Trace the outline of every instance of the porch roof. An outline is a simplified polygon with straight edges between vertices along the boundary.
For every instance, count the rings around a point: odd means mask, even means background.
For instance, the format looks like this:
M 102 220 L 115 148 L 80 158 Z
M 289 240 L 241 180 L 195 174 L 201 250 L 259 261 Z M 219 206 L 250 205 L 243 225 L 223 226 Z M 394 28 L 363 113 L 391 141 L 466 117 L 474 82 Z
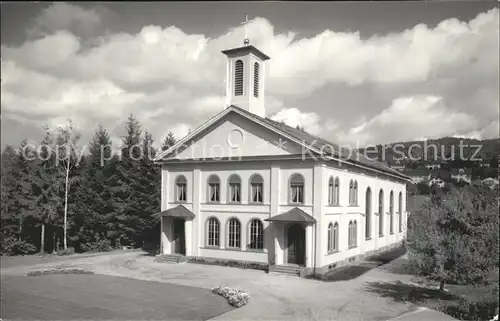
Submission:
M 298 207 L 296 207 L 284 213 L 265 219 L 265 221 L 274 222 L 272 221 L 291 222 L 296 222 L 313 223 L 317 221 L 311 216 Z
M 194 219 L 195 217 L 194 213 L 193 213 L 185 207 L 182 205 L 178 205 L 177 207 L 171 208 L 151 215 L 154 217 L 173 217 L 190 219 Z

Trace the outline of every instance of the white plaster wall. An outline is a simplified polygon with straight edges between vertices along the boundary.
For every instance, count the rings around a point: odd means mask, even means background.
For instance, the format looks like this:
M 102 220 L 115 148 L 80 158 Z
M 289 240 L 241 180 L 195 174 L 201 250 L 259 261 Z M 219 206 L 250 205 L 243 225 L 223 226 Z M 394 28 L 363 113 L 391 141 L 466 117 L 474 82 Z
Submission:
M 305 177 L 305 205 L 298 207 L 319 221 L 316 227 L 309 230 L 307 247 L 308 263 L 321 267 L 369 251 L 398 242 L 404 238 L 406 223 L 403 224 L 403 233 L 398 232 L 398 194 L 400 190 L 403 194 L 403 210 L 406 209 L 406 186 L 403 182 L 373 177 L 360 173 L 318 165 L 309 162 L 293 161 L 283 161 L 279 163 L 267 161 L 258 162 L 187 164 L 166 165 L 161 176 L 168 182 L 163 188 L 163 198 L 168 197 L 167 208 L 176 206 L 174 189 L 176 177 L 181 174 L 185 176 L 188 182 L 187 190 L 188 200 L 184 205 L 196 215 L 193 224 L 192 242 L 193 246 L 192 255 L 226 259 L 234 259 L 251 261 L 284 263 L 285 244 L 283 227 L 279 229 L 276 242 L 274 242 L 275 231 L 264 220 L 272 215 L 280 214 L 296 206 L 288 204 L 288 183 L 292 174 L 299 173 Z M 253 217 L 263 220 L 265 230 L 263 252 L 245 252 L 248 239 L 248 223 Z M 224 249 L 227 241 L 226 223 L 230 217 L 238 217 L 242 225 L 242 249 L 238 251 Z M 221 249 L 205 249 L 206 219 L 211 216 L 217 217 L 221 224 Z M 240 176 L 242 184 L 242 204 L 227 204 L 227 184 L 229 176 L 234 173 Z M 249 179 L 256 172 L 264 179 L 263 204 L 249 204 Z M 212 174 L 217 174 L 221 182 L 221 204 L 207 203 L 207 179 Z M 327 229 L 330 222 L 339 222 L 339 251 L 334 254 L 327 254 Z M 326 204 L 328 199 L 328 182 L 330 176 L 338 176 L 340 180 L 340 206 L 330 206 Z M 378 237 L 378 222 L 375 214 L 378 210 L 378 190 L 384 188 L 385 208 L 385 232 L 382 238 Z M 365 192 L 369 185 L 372 192 L 371 240 L 365 240 Z M 348 224 L 350 220 L 356 220 L 358 224 L 357 238 L 357 247 L 348 250 Z M 349 179 L 356 179 L 358 183 L 358 206 L 348 206 Z M 394 235 L 389 235 L 389 192 L 394 189 Z M 197 188 L 199 196 L 197 200 L 192 198 Z M 314 195 L 320 196 L 319 200 L 314 201 Z M 169 248 L 169 244 L 165 244 L 165 252 Z M 161 239 L 167 239 L 166 232 Z M 316 247 L 315 254 L 310 252 Z M 406 222 L 406 213 L 402 219 Z M 194 181 L 196 176 L 199 182 Z
M 326 201 L 323 223 L 320 229 L 324 240 L 322 250 L 323 259 L 321 263 L 324 266 L 339 261 L 401 241 L 405 235 L 405 228 L 400 234 L 398 223 L 398 198 L 399 192 L 403 192 L 403 212 L 406 208 L 406 183 L 401 181 L 387 178 L 383 176 L 378 177 L 362 173 L 335 168 L 328 167 L 325 171 L 324 190 L 322 196 Z M 332 254 L 327 254 L 328 223 L 331 223 L 339 222 L 339 252 Z M 327 204 L 328 196 L 328 184 L 330 176 L 334 177 L 339 177 L 340 183 L 340 199 L 339 206 L 332 206 Z M 365 240 L 365 221 L 366 191 L 369 186 L 372 192 L 371 213 L 371 239 Z M 378 194 L 381 187 L 384 192 L 384 237 L 378 237 Z M 348 249 L 348 224 L 350 220 L 356 220 L 358 228 L 357 235 L 357 248 Z M 357 206 L 349 206 L 349 183 L 351 179 L 357 180 L 358 186 L 358 202 Z M 394 234 L 389 234 L 389 202 L 391 189 L 394 191 Z M 403 216 L 403 222 L 406 222 L 406 213 Z M 402 225 L 405 227 L 406 223 Z

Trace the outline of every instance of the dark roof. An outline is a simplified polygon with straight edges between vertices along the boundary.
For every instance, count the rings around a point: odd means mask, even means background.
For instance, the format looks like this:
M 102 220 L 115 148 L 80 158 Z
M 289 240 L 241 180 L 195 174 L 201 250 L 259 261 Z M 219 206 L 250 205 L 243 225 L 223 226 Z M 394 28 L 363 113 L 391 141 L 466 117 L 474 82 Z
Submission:
M 264 61 L 270 59 L 270 57 L 265 54 L 258 49 L 251 45 L 248 45 L 240 47 L 226 50 L 225 50 L 221 52 L 225 54 L 229 57 L 233 57 L 237 55 L 243 55 L 248 53 L 252 53 Z
M 272 222 L 274 221 L 289 222 L 299 222 L 312 223 L 317 221 L 311 216 L 302 210 L 297 207 L 294 208 L 286 212 L 272 217 L 267 219 L 264 220 Z
M 157 217 L 174 217 L 179 218 L 194 219 L 195 217 L 194 213 L 193 213 L 186 208 L 182 205 L 177 205 L 179 206 L 169 209 L 153 214 L 152 215 L 152 216 Z
M 230 106 L 245 114 L 259 119 L 272 127 L 293 137 L 294 138 L 303 142 L 307 145 L 313 147 L 326 153 L 330 153 L 335 157 L 345 160 L 349 160 L 353 163 L 358 164 L 382 171 L 399 177 L 405 179 L 410 179 L 400 172 L 389 167 L 384 163 L 367 158 L 362 153 L 358 153 L 354 149 L 350 150 L 346 148 L 342 148 L 338 145 L 321 138 L 308 133 L 301 129 L 294 128 L 283 123 L 277 122 L 268 118 L 264 118 L 254 114 L 237 106 Z

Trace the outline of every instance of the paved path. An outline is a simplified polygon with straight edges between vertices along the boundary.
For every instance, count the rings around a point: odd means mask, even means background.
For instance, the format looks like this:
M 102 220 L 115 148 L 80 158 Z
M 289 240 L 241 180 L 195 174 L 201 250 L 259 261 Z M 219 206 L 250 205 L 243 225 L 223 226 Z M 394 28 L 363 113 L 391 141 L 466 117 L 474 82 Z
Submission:
M 371 270 L 353 280 L 333 282 L 323 282 L 284 275 L 271 275 L 261 271 L 239 269 L 235 268 L 193 264 L 165 264 L 154 263 L 153 257 L 139 254 L 134 252 L 77 259 L 71 261 L 57 262 L 40 265 L 35 267 L 76 266 L 90 269 L 99 274 L 118 276 L 198 287 L 209 289 L 216 286 L 227 286 L 239 288 L 249 293 L 251 297 L 250 304 L 214 318 L 214 320 L 302 320 L 385 321 L 399 316 L 404 321 L 421 320 L 420 315 L 430 321 L 434 318 L 417 313 L 404 316 L 404 314 L 415 310 L 418 306 L 390 296 L 382 295 L 373 289 L 375 284 L 393 284 L 397 281 L 410 284 L 412 276 L 405 274 L 401 267 L 405 260 L 404 258 L 397 259 L 390 263 Z M 34 267 L 3 269 L 1 274 L 24 275 Z M 436 319 L 436 321 L 447 321 L 455 319 Z M 371 290 L 367 290 L 370 284 Z

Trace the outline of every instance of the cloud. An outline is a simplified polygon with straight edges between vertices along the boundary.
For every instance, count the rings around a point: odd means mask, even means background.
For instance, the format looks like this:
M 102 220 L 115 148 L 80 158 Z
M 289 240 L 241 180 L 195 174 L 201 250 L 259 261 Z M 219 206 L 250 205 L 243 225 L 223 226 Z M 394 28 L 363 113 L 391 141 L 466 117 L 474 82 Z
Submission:
M 300 125 L 310 132 L 334 141 L 387 142 L 425 136 L 465 134 L 477 131 L 486 138 L 495 133 L 490 119 L 498 119 L 498 9 L 493 9 L 468 22 L 451 19 L 443 21 L 434 28 L 421 24 L 401 32 L 362 39 L 358 32 L 338 32 L 326 30 L 310 38 L 300 38 L 292 32 L 276 33 L 270 21 L 257 17 L 249 26 L 250 42 L 270 56 L 266 79 L 266 108 L 268 114 L 293 126 Z M 79 119 L 87 138 L 99 123 L 106 127 L 115 138 L 122 134 L 125 118 L 133 112 L 158 141 L 172 128 L 181 136 L 224 108 L 225 56 L 219 51 L 240 45 L 244 27 L 233 28 L 221 35 L 188 34 L 178 27 L 146 25 L 137 33 L 114 33 L 92 38 L 92 46 L 85 45 L 85 39 L 102 28 L 102 14 L 100 9 L 90 9 L 70 4 L 56 3 L 41 12 L 35 20 L 39 32 L 36 39 L 30 39 L 18 47 L 2 45 L 2 67 L 1 104 L 3 120 L 13 119 L 28 126 L 41 126 L 61 117 Z M 384 103 L 362 106 L 362 112 L 349 122 L 339 116 L 339 108 L 350 109 L 350 105 L 317 107 L 307 103 L 309 98 L 318 95 L 323 88 L 335 89 L 339 83 L 355 88 L 373 83 Z M 302 99 L 301 109 L 294 108 L 296 99 Z M 344 95 L 341 90 L 334 95 Z
M 279 122 L 283 121 L 286 124 L 292 127 L 302 127 L 308 132 L 314 135 L 317 135 L 321 133 L 322 129 L 319 124 L 320 120 L 320 116 L 315 113 L 304 113 L 296 108 L 285 108 L 276 113 L 276 114 L 270 118 Z
M 477 127 L 477 122 L 474 116 L 467 114 L 454 111 L 447 106 L 442 97 L 432 96 L 414 96 L 410 97 L 400 97 L 393 100 L 391 105 L 376 116 L 368 120 L 357 126 L 350 128 L 347 132 L 338 134 L 338 138 L 343 141 L 349 142 L 357 146 L 362 146 L 368 144 L 375 144 L 406 141 L 414 139 L 418 137 L 440 137 L 447 136 L 454 132 L 465 133 Z
M 28 30 L 28 34 L 34 36 L 47 35 L 62 30 L 67 30 L 76 34 L 87 35 L 91 35 L 101 24 L 102 20 L 101 15 L 103 13 L 95 9 L 85 9 L 80 6 L 62 2 L 54 2 L 48 7 L 42 10 L 39 15 L 35 18 L 33 27 Z

